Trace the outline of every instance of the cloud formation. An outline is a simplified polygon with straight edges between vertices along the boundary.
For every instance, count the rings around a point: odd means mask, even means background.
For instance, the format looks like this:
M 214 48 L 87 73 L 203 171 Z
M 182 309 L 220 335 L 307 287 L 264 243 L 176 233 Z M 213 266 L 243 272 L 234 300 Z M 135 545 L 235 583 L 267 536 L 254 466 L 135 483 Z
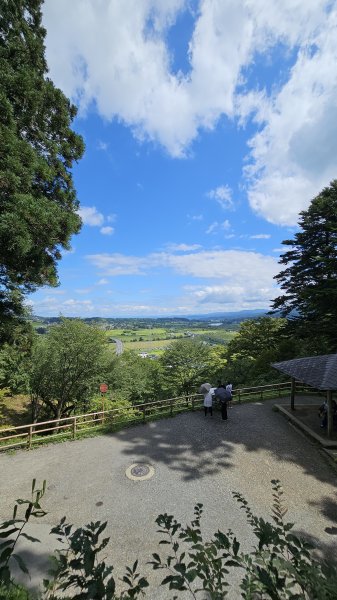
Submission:
M 104 235 L 112 235 L 114 232 L 114 228 L 110 226 L 105 226 L 100 229 L 100 233 Z
M 249 238 L 252 239 L 269 239 L 271 238 L 271 234 L 256 234 L 254 235 L 250 235 Z
M 84 225 L 95 226 L 99 226 L 103 225 L 104 217 L 102 213 L 98 212 L 95 206 L 89 207 L 85 206 L 81 206 L 78 212 L 81 218 Z
M 218 232 L 220 230 L 229 230 L 231 227 L 229 220 L 226 220 L 222 222 L 215 221 L 211 224 L 210 224 L 205 233 L 210 234 Z
M 169 252 L 187 252 L 191 251 L 198 250 L 201 248 L 201 244 L 190 244 L 182 243 L 178 244 L 174 243 L 168 243 L 165 248 Z
M 207 196 L 212 199 L 215 199 L 218 203 L 223 209 L 233 209 L 232 191 L 230 187 L 226 185 L 223 185 L 211 190 L 207 194 Z
M 118 119 L 130 127 L 137 139 L 158 142 L 174 157 L 184 157 L 201 130 L 213 130 L 223 115 L 242 124 L 253 117 L 256 129 L 249 142 L 248 164 L 244 172 L 248 199 L 254 211 L 269 221 L 283 225 L 296 223 L 299 211 L 306 208 L 311 198 L 336 175 L 337 135 L 337 110 L 335 100 L 337 93 L 337 5 L 336 0 L 249 0 L 199 0 L 187 57 L 189 68 L 186 72 L 174 72 L 172 56 L 174 49 L 167 46 L 167 34 L 182 11 L 190 9 L 188 0 L 132 0 L 101 2 L 94 0 L 46 0 L 44 7 L 44 22 L 47 28 L 47 56 L 52 79 L 79 104 L 82 114 L 93 108 L 106 120 Z M 248 72 L 264 57 L 271 56 L 275 47 L 286 56 L 294 56 L 288 68 L 270 89 L 249 87 Z M 218 197 L 226 204 L 229 199 Z
M 184 284 L 182 296 L 166 303 L 165 312 L 180 312 L 175 308 L 179 305 L 185 314 L 198 311 L 205 312 L 213 310 L 237 310 L 250 307 L 261 308 L 267 308 L 274 297 L 279 294 L 279 290 L 273 282 L 273 278 L 279 270 L 278 264 L 275 258 L 254 252 L 234 250 L 221 250 L 207 251 L 204 250 L 187 254 L 174 254 L 166 252 L 154 253 L 142 257 L 128 256 L 117 254 L 104 254 L 90 255 L 86 258 L 93 265 L 105 276 L 136 275 L 147 275 L 160 269 L 169 270 L 173 274 L 181 276 L 184 281 L 188 277 L 197 282 L 202 279 L 205 283 Z
M 103 214 L 99 212 L 95 206 L 81 206 L 78 211 L 84 225 L 95 227 L 100 227 L 100 233 L 103 235 L 112 235 L 115 231 L 114 227 L 110 226 L 103 226 L 105 219 L 109 223 L 115 222 L 117 217 L 115 214 L 110 214 L 105 218 Z

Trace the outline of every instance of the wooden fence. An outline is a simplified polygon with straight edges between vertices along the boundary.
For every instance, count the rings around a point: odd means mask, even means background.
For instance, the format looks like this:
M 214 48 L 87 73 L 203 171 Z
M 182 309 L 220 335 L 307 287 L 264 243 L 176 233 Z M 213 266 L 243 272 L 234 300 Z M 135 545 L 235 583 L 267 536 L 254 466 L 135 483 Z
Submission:
M 34 445 L 56 440 L 69 439 L 75 439 L 89 434 L 96 430 L 107 431 L 113 431 L 129 424 L 145 422 L 163 417 L 167 417 L 182 412 L 198 409 L 203 405 L 203 394 L 192 394 L 187 396 L 183 396 L 125 407 L 79 415 L 75 415 L 55 420 L 51 420 L 20 426 L 0 429 L 0 451 L 18 447 L 24 447 L 31 449 Z M 233 403 L 254 400 L 262 400 L 288 394 L 291 388 L 291 382 L 233 390 Z M 301 390 L 297 383 L 297 391 Z M 308 391 L 304 387 L 303 392 Z

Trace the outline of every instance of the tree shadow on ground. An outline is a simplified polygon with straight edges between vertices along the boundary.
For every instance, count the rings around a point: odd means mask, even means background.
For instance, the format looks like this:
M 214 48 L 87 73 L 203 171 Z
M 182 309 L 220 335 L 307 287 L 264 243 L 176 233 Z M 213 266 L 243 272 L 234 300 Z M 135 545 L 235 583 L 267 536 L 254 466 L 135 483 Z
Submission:
M 321 561 L 322 560 L 337 565 L 336 548 L 336 537 L 331 538 L 331 542 L 324 542 L 311 534 L 301 529 L 297 529 L 296 527 L 290 531 L 298 537 L 307 541 L 314 547 L 313 554 L 314 559 Z
M 11 559 L 10 564 L 11 574 L 15 582 L 22 585 L 35 595 L 40 593 L 43 579 L 48 579 L 48 574 L 52 566 L 51 556 L 53 552 L 48 552 L 44 547 L 44 543 L 35 543 L 23 548 L 19 546 L 19 549 L 16 549 L 17 554 L 21 557 L 28 569 L 29 575 L 22 572 L 14 559 Z M 55 540 L 55 548 L 58 544 Z
M 316 445 L 295 430 L 282 415 L 271 410 L 276 401 L 267 401 L 235 406 L 228 410 L 229 420 L 223 422 L 219 411 L 213 411 L 213 417 L 205 417 L 202 411 L 181 414 L 173 418 L 164 419 L 141 426 L 122 430 L 113 434 L 124 442 L 124 454 L 141 456 L 145 462 L 161 463 L 180 473 L 183 480 L 200 479 L 207 475 L 213 475 L 224 469 L 235 468 L 235 448 L 240 445 L 249 453 L 257 453 L 264 450 L 267 454 L 265 458 L 266 464 L 269 456 L 278 463 L 290 462 L 298 465 L 304 473 L 313 477 L 320 481 L 333 484 L 337 482 L 337 474 L 320 454 Z
M 337 525 L 337 492 L 335 492 L 334 497 L 335 498 L 324 496 L 319 503 L 313 502 L 309 502 L 310 505 L 318 508 L 322 515 L 333 523 Z M 326 532 L 332 535 L 337 535 L 337 527 L 332 527 Z

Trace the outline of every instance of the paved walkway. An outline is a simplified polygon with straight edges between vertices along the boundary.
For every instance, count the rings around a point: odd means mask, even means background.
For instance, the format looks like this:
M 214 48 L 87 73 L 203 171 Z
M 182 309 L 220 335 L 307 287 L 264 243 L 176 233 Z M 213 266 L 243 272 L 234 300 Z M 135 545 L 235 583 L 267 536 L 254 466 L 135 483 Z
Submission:
M 231 491 L 241 491 L 256 514 L 270 515 L 271 493 L 270 480 L 279 478 L 284 486 L 289 521 L 296 523 L 295 531 L 308 533 L 318 541 L 322 554 L 331 558 L 337 549 L 337 475 L 319 449 L 295 430 L 280 414 L 272 411 L 273 401 L 236 406 L 229 410 L 229 420 L 223 423 L 218 412 L 212 418 L 200 412 L 184 414 L 175 417 L 127 429 L 114 434 L 39 448 L 30 452 L 19 451 L 14 455 L 0 455 L 1 491 L 0 520 L 10 515 L 13 499 L 29 495 L 31 480 L 35 477 L 39 483 L 46 478 L 48 488 L 44 503 L 49 514 L 33 529 L 44 542 L 23 550 L 28 559 L 35 563 L 36 570 L 33 574 L 33 583 L 54 544 L 53 538 L 47 535 L 50 529 L 65 514 L 68 521 L 78 526 L 93 520 L 108 520 L 108 534 L 112 537 L 105 556 L 115 565 L 116 575 L 121 575 L 124 565 L 130 564 L 139 556 L 142 566 L 158 548 L 159 536 L 156 532 L 155 517 L 162 512 L 172 513 L 185 524 L 192 517 L 194 504 L 201 501 L 205 506 L 204 531 L 208 534 L 231 527 L 247 549 L 252 539 L 245 523 L 244 515 L 231 495 Z M 125 475 L 126 468 L 136 462 L 150 463 L 155 469 L 154 477 L 147 481 L 130 481 Z M 174 595 L 164 590 L 153 590 L 146 598 L 167 599 Z M 241 597 L 232 593 L 229 598 Z M 155 585 L 158 580 L 153 573 Z

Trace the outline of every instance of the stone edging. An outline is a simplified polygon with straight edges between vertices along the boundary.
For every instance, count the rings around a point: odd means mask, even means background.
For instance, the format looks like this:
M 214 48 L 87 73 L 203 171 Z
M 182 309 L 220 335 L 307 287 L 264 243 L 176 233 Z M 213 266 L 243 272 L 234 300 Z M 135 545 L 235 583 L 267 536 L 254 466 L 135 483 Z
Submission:
M 302 430 L 321 444 L 325 448 L 337 448 L 337 440 L 329 440 L 324 438 L 320 436 L 316 433 L 293 414 L 293 413 L 283 406 L 278 404 L 273 405 L 282 413 L 293 423 Z

